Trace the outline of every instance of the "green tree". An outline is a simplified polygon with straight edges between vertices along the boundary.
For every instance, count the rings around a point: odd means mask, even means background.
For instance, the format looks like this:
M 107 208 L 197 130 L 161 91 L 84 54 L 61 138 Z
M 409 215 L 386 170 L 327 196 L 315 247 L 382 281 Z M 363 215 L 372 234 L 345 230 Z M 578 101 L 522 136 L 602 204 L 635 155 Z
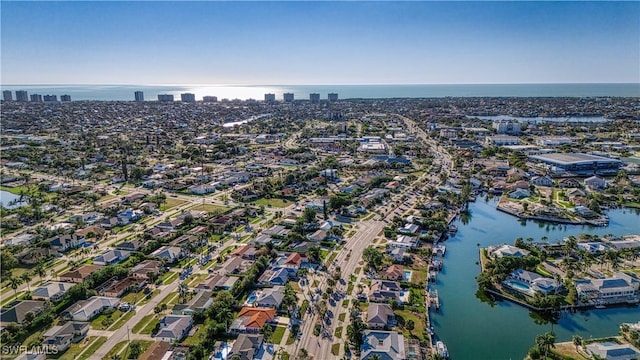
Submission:
M 556 336 L 553 332 L 547 332 L 547 333 L 536 336 L 535 342 L 537 346 L 544 354 L 545 360 L 549 352 L 552 348 L 555 348 L 555 344 Z
M 32 278 L 30 273 L 28 272 L 23 272 L 25 273 L 21 274 L 20 278 L 23 282 L 27 284 L 28 290 L 30 292 L 30 282 Z
M 9 280 L 10 286 L 14 291 L 14 295 L 17 295 L 17 290 L 20 285 L 21 285 L 22 281 L 20 278 L 10 277 Z
M 575 335 L 572 337 L 572 341 L 576 348 L 577 351 L 579 347 L 583 345 L 583 338 L 579 335 Z

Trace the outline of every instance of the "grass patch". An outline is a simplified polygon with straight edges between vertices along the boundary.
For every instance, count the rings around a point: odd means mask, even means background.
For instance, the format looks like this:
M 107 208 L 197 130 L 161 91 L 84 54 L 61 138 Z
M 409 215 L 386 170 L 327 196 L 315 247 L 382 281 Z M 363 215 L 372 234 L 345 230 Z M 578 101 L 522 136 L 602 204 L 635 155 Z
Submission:
M 193 346 L 200 344 L 202 341 L 201 337 L 203 332 L 201 330 L 205 325 L 203 324 L 198 326 L 196 331 L 195 332 L 192 336 L 188 336 L 183 340 L 182 344 L 186 345 Z
M 161 276 L 162 282 L 165 285 L 169 284 L 176 280 L 179 276 L 180 275 L 176 272 L 171 271 L 167 272 Z
M 306 312 L 309 305 L 309 301 L 305 299 L 302 304 L 300 308 L 300 313 L 302 317 Z
M 145 326 L 146 324 L 150 322 L 155 315 L 154 314 L 150 314 L 143 317 L 138 323 L 133 326 L 132 331 L 134 333 L 141 333 L 141 331 Z
M 341 338 L 343 328 L 344 327 L 341 326 L 337 327 L 334 333 L 334 336 L 338 338 Z
M 360 273 L 361 269 L 361 267 L 357 267 L 356 269 L 355 267 L 354 274 L 354 275 L 358 275 Z
M 267 198 L 262 198 L 255 200 L 253 203 L 257 205 L 262 205 L 266 207 L 274 207 L 283 208 L 289 206 L 292 202 L 283 199 L 275 198 L 265 199 Z
M 335 259 L 337 256 L 337 252 L 332 252 L 328 259 L 327 260 L 326 264 L 331 264 Z
M 156 325 L 158 324 L 160 320 L 159 318 L 154 316 L 141 330 L 140 333 L 143 334 L 151 334 Z
M 172 293 L 171 293 L 168 295 L 159 303 L 160 305 L 165 304 L 169 307 L 173 304 L 177 303 L 179 299 L 179 294 L 176 292 Z
M 72 343 L 71 345 L 58 359 L 62 360 L 66 360 L 89 359 L 94 352 L 107 341 L 107 337 L 87 337 L 86 339 L 77 343 Z
M 342 302 L 342 307 L 344 308 L 348 308 L 349 304 L 349 299 L 347 299 Z
M 273 344 L 278 345 L 280 344 L 284 335 L 286 328 L 281 326 L 277 326 L 274 331 L 272 337 L 271 341 L 272 339 Z
M 200 204 L 191 208 L 191 210 L 198 211 L 204 211 L 215 214 L 221 214 L 231 210 L 231 208 L 226 206 L 211 204 Z
M 151 294 L 147 295 L 146 295 L 136 304 L 141 306 L 149 302 L 152 298 L 156 296 L 160 293 L 160 289 L 155 289 Z
M 109 351 L 102 359 L 105 360 L 111 360 L 114 356 L 119 354 L 124 348 L 127 344 L 127 340 L 123 341 L 122 341 L 117 344 L 111 349 Z
M 124 313 L 119 310 L 115 310 L 112 314 L 107 309 L 106 313 L 101 314 L 93 319 L 90 323 L 90 328 L 100 330 L 105 330 L 112 325 L 115 321 L 119 319 Z
M 340 343 L 334 343 L 331 348 L 331 352 L 334 356 L 338 356 L 339 355 L 340 347 Z
M 346 313 L 341 313 L 340 315 L 339 313 L 338 320 L 340 321 L 344 321 L 346 317 Z
M 377 214 L 373 213 L 369 213 L 371 214 L 367 215 L 360 220 L 364 221 L 369 220 L 375 216 Z
M 128 311 L 122 316 L 113 323 L 108 329 L 111 330 L 116 330 L 123 326 L 135 313 L 135 311 Z
M 545 277 L 553 278 L 553 276 L 542 264 L 538 264 L 536 268 L 536 272 L 541 275 Z
M 159 208 L 160 211 L 166 211 L 174 207 L 184 204 L 188 203 L 187 201 L 173 198 L 167 198 L 165 203 L 162 204 Z
M 400 316 L 404 318 L 405 323 L 409 320 L 413 320 L 414 324 L 414 330 L 410 331 L 405 329 L 402 329 L 403 334 L 408 337 L 412 334 L 420 339 L 424 341 L 423 334 L 426 328 L 426 325 L 424 320 L 424 316 L 420 317 L 414 313 L 410 311 L 406 310 L 396 310 L 395 312 L 396 316 Z
M 187 286 L 192 287 L 194 287 L 202 282 L 208 276 L 207 274 L 203 274 L 197 273 L 199 274 L 192 275 L 188 281 L 187 284 Z
M 354 286 L 353 282 L 349 282 L 348 287 L 347 285 L 347 289 L 346 291 L 348 295 L 351 295 L 353 291 Z

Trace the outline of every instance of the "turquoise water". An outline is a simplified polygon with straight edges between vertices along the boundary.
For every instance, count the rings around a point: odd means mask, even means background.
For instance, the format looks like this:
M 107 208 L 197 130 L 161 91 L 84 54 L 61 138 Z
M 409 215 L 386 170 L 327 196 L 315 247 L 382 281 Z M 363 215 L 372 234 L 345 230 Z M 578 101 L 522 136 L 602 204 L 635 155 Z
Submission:
M 585 338 L 606 336 L 617 334 L 620 322 L 636 322 L 640 320 L 640 309 L 624 307 L 593 310 L 572 315 L 566 314 L 555 324 L 546 322 L 527 310 L 510 302 L 502 301 L 491 304 L 483 302 L 476 297 L 477 285 L 474 277 L 479 273 L 478 256 L 478 246 L 483 247 L 505 243 L 512 244 L 517 237 L 540 239 L 545 235 L 551 243 L 570 235 L 577 235 L 583 232 L 601 235 L 609 234 L 620 235 L 640 232 L 639 215 L 636 211 L 621 209 L 609 211 L 610 223 L 608 227 L 569 226 L 527 222 L 523 224 L 516 218 L 495 210 L 495 200 L 487 202 L 480 198 L 470 205 L 470 219 L 464 219 L 466 224 L 458 219 L 455 224 L 459 229 L 455 236 L 446 241 L 447 250 L 444 269 L 439 275 L 435 287 L 439 293 L 441 308 L 439 312 L 431 312 L 431 319 L 436 335 L 446 343 L 452 359 L 522 359 L 533 344 L 536 335 L 549 331 L 555 331 L 559 341 L 569 341 L 575 333 Z
M 0 205 L 7 209 L 12 209 L 20 207 L 26 205 L 28 202 L 28 197 L 23 197 L 23 202 L 17 202 L 20 200 L 20 196 L 6 191 L 0 190 Z
M 408 270 L 404 270 L 403 275 L 403 280 L 406 281 L 411 281 L 412 271 Z
M 72 100 L 119 100 L 130 101 L 134 100 L 134 92 L 139 90 L 144 92 L 145 101 L 157 100 L 157 94 L 173 94 L 177 101 L 182 93 L 189 92 L 195 94 L 198 101 L 204 96 L 216 96 L 220 99 L 246 99 L 251 98 L 263 101 L 265 92 L 275 94 L 277 100 L 282 100 L 282 93 L 293 92 L 296 99 L 309 99 L 309 93 L 320 93 L 322 99 L 327 99 L 327 93 L 338 93 L 340 99 L 359 98 L 415 98 L 460 97 L 592 97 L 596 96 L 635 97 L 640 96 L 640 84 L 636 83 L 626 84 L 478 84 L 400 85 L 194 85 L 82 85 L 2 85 L 0 90 L 26 90 L 30 94 L 34 93 L 43 94 L 70 95 Z
M 526 292 L 530 290 L 530 287 L 527 285 L 517 281 L 511 280 L 506 282 L 507 285 L 515 289 L 521 290 Z

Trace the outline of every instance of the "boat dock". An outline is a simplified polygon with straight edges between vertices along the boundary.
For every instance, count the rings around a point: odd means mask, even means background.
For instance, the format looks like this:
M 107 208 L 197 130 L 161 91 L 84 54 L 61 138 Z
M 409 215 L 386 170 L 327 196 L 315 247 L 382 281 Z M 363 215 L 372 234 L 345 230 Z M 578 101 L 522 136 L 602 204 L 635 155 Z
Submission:
M 432 304 L 436 310 L 439 310 L 440 306 L 439 298 L 437 290 L 433 289 L 427 292 L 427 306 L 430 308 Z

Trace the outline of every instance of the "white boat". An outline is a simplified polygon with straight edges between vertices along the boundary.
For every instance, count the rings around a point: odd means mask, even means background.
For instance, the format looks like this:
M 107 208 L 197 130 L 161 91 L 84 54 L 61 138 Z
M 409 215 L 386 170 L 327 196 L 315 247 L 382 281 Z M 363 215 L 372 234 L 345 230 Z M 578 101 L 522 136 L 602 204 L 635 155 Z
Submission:
M 441 341 L 437 341 L 436 344 L 436 350 L 441 357 L 448 358 L 449 356 L 448 351 L 446 345 Z

